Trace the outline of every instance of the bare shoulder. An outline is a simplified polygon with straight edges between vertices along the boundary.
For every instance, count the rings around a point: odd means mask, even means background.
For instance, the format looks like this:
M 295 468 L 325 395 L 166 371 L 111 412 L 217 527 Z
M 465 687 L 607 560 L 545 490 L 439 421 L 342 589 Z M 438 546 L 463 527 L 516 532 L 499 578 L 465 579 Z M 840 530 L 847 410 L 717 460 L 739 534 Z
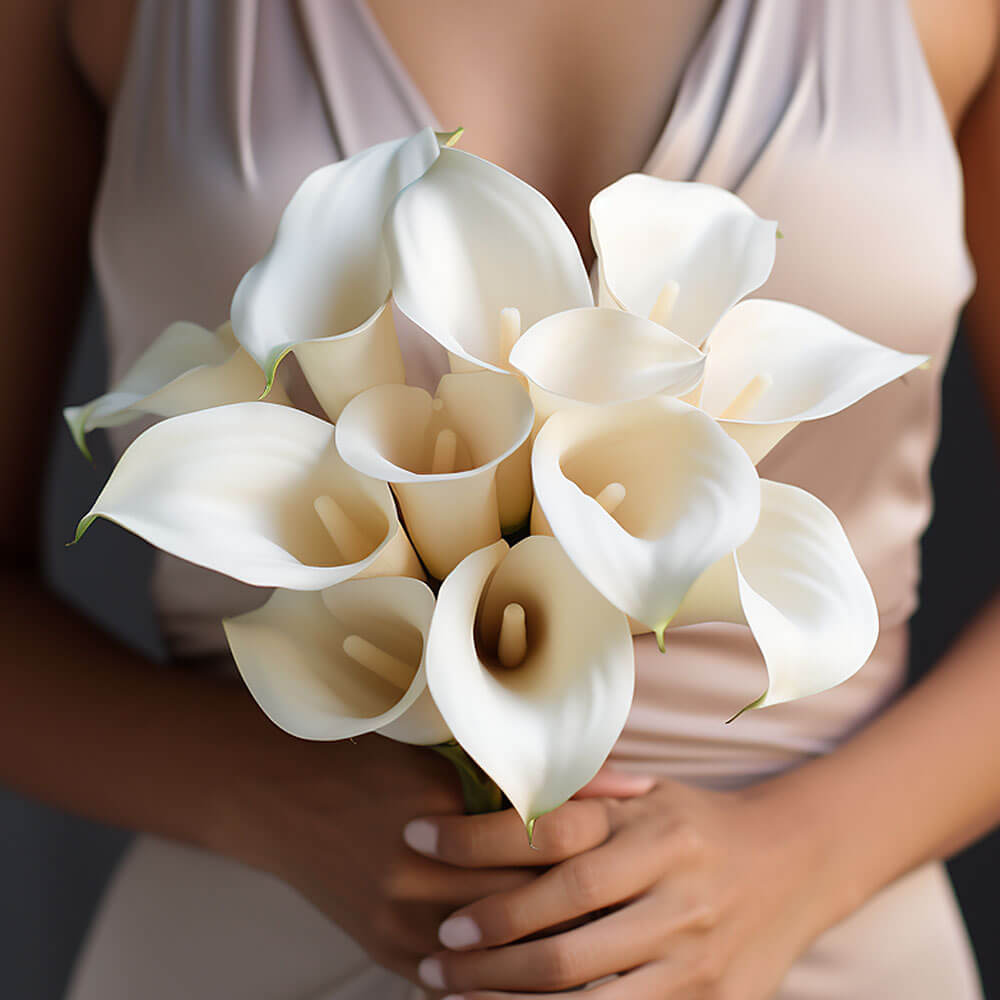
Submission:
M 987 78 L 996 58 L 998 30 L 1000 26 L 1000 0 L 908 0 L 930 70 L 952 128 L 956 130 L 970 104 Z
M 90 88 L 106 108 L 114 101 L 125 64 L 131 26 L 136 0 L 65 0 L 66 31 L 73 56 L 80 71 Z

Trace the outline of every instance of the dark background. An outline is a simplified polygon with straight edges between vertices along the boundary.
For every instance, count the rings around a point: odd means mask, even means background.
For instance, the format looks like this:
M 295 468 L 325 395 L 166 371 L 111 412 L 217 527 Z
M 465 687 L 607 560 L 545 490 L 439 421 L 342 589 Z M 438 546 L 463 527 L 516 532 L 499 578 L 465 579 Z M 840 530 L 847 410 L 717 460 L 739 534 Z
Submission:
M 0 975 L 11 1000 L 59 1000 L 74 957 L 102 887 L 128 836 L 27 801 L 0 787 Z M 925 569 L 921 608 L 913 623 L 913 673 L 916 678 L 936 661 L 955 634 L 996 587 L 1000 562 L 1000 470 L 968 356 L 960 341 L 950 362 L 945 380 L 944 427 L 941 447 L 934 469 L 938 513 L 924 541 Z M 47 570 L 55 588 L 133 645 L 160 659 L 162 654 L 142 582 L 150 564 L 150 553 L 140 540 L 99 519 L 88 533 L 88 545 L 64 549 L 78 518 L 90 505 L 112 466 L 105 442 L 94 434 L 95 470 L 78 455 L 63 424 L 54 419 L 50 474 L 47 488 L 44 548 Z M 1000 1000 L 1000 833 L 956 857 L 950 867 L 977 950 L 988 1000 Z M 104 390 L 105 356 L 92 300 L 87 309 L 64 393 L 66 402 L 81 403 Z

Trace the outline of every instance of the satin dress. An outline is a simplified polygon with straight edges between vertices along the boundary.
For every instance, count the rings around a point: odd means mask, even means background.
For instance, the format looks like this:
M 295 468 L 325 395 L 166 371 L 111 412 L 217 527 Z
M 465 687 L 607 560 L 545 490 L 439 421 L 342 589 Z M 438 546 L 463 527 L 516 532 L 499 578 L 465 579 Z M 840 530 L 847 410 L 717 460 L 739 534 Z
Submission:
M 677 99 L 644 171 L 663 178 L 704 181 L 729 188 L 784 231 L 773 275 L 757 294 L 805 305 L 880 343 L 933 356 L 933 368 L 890 384 L 842 414 L 800 426 L 761 463 L 761 475 L 808 489 L 836 511 L 872 584 L 881 617 L 881 637 L 869 663 L 853 678 L 829 692 L 723 722 L 765 687 L 764 664 L 746 628 L 700 625 L 674 632 L 664 659 L 649 636 L 636 640 L 637 685 L 634 709 L 613 756 L 620 766 L 722 789 L 747 784 L 829 751 L 882 710 L 905 683 L 908 620 L 916 605 L 920 538 L 932 511 L 929 469 L 937 438 L 941 373 L 973 276 L 964 236 L 961 166 L 905 0 L 723 0 L 684 71 Z M 169 322 L 185 318 L 212 327 L 225 320 L 238 278 L 266 251 L 286 200 L 311 169 L 437 122 L 361 0 L 240 1 L 142 0 L 138 6 L 124 81 L 115 107 L 93 232 L 93 257 L 105 314 L 114 381 Z M 138 837 L 109 887 L 76 969 L 69 1000 L 224 1000 L 414 1000 L 421 991 L 374 965 L 352 941 L 282 883 L 225 859 L 151 837 Z M 934 862 L 901 878 L 820 939 L 790 968 L 778 1000 L 974 1000 L 982 995 L 964 926 L 944 869 Z M 266 594 L 161 554 L 152 583 L 158 616 L 170 649 L 176 656 L 226 656 L 220 618 L 262 604 Z M 433 386 L 446 361 L 431 339 L 403 333 L 408 380 Z M 118 451 L 136 431 L 114 431 Z

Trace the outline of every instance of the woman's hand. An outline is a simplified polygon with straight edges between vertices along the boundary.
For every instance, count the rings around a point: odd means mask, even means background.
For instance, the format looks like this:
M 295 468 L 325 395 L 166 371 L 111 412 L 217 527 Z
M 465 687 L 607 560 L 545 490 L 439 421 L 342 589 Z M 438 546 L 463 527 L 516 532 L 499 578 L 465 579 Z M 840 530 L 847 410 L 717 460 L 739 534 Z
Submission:
M 770 791 L 767 783 L 742 792 L 711 792 L 664 780 L 643 796 L 627 800 L 598 798 L 570 803 L 537 822 L 537 851 L 530 849 L 518 818 L 509 812 L 491 816 L 422 818 L 408 828 L 408 838 L 432 857 L 461 868 L 556 864 L 534 880 L 458 909 L 440 928 L 440 939 L 450 950 L 436 952 L 419 966 L 424 983 L 468 1000 L 496 1000 L 555 994 L 615 974 L 624 974 L 587 993 L 596 1000 L 761 1000 L 773 994 L 788 968 L 814 938 L 841 916 L 834 876 L 826 866 L 826 839 L 821 823 L 787 795 Z M 569 929 L 534 939 L 525 939 L 568 924 Z
M 450 911 L 472 901 L 525 886 L 535 877 L 531 871 L 501 864 L 466 870 L 418 855 L 403 842 L 403 827 L 417 815 L 437 814 L 458 818 L 464 810 L 459 783 L 451 764 L 428 749 L 406 746 L 376 735 L 336 744 L 308 743 L 283 734 L 261 718 L 246 720 L 256 734 L 251 750 L 240 740 L 247 757 L 234 775 L 235 791 L 227 803 L 225 819 L 211 847 L 286 880 L 354 938 L 378 963 L 416 982 L 418 960 L 437 947 L 437 927 Z

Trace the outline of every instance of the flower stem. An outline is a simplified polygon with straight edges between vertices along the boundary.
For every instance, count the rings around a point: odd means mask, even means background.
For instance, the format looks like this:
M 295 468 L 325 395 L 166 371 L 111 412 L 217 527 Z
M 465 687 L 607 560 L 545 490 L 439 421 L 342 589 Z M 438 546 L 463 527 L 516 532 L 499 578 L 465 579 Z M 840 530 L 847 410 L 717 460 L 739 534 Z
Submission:
M 450 761 L 459 773 L 467 814 L 479 814 L 499 811 L 505 807 L 504 796 L 500 789 L 455 740 L 430 747 Z

